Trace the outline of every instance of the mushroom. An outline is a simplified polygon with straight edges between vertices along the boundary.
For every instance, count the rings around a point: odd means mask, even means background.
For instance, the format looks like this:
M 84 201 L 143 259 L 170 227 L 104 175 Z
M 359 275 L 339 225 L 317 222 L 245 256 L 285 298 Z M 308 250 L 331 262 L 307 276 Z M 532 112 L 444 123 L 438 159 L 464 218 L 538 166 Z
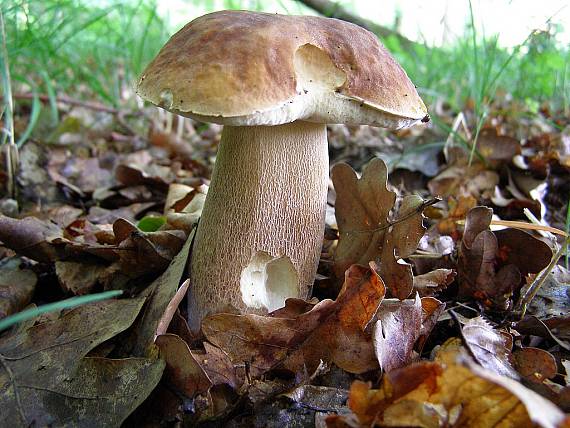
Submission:
M 188 297 L 189 326 L 196 332 L 206 314 L 230 310 L 246 313 L 265 313 L 282 306 L 287 297 L 308 298 L 314 280 L 323 239 L 329 165 L 326 123 L 362 124 L 398 129 L 429 120 L 426 107 L 405 72 L 372 33 L 356 25 L 334 19 L 309 16 L 291 16 L 243 11 L 219 11 L 197 18 L 185 26 L 170 39 L 142 74 L 136 90 L 141 97 L 169 111 L 201 121 L 218 123 L 224 126 L 209 190 L 195 238 L 190 265 L 191 286 Z

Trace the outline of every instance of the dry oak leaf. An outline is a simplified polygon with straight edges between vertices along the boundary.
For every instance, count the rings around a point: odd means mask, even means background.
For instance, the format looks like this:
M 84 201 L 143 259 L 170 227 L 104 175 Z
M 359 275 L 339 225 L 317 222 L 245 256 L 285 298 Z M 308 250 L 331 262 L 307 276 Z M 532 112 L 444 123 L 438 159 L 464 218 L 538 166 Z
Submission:
M 285 315 L 293 313 L 299 308 L 298 301 L 294 300 L 295 310 L 279 310 L 267 316 L 253 315 L 218 314 L 207 317 L 202 323 L 202 330 L 208 341 L 227 353 L 235 364 L 249 364 L 252 376 L 257 377 L 273 368 L 282 367 L 295 373 L 312 372 L 319 366 L 321 360 L 334 363 L 350 373 L 359 373 L 378 368 L 378 363 L 374 354 L 371 335 L 367 328 L 385 294 L 385 287 L 382 280 L 374 270 L 363 266 L 353 265 L 346 271 L 344 284 L 336 300 L 323 300 L 304 313 L 291 317 L 279 317 L 280 313 Z M 291 303 L 287 299 L 286 306 Z
M 470 360 L 460 348 L 450 349 L 444 345 L 442 361 L 417 363 L 385 374 L 380 389 L 374 391 L 367 382 L 355 381 L 352 385 L 349 397 L 349 407 L 357 417 L 359 425 L 354 423 L 354 418 L 347 418 L 346 425 L 367 427 L 372 426 L 397 426 L 434 427 L 448 426 L 467 427 L 516 427 L 539 426 L 544 428 L 567 427 L 570 419 L 552 403 L 515 381 L 486 370 Z M 331 426 L 342 426 L 336 417 L 331 420 Z
M 425 229 L 422 225 L 422 211 L 423 201 L 419 196 L 411 195 L 403 199 L 397 214 L 390 219 L 389 214 L 395 204 L 396 194 L 387 189 L 387 168 L 382 160 L 375 158 L 366 165 L 360 179 L 349 165 L 342 163 L 335 165 L 332 170 L 332 180 L 336 191 L 335 214 L 339 231 L 339 240 L 334 259 L 334 271 L 337 277 L 341 277 L 347 268 L 354 264 L 366 265 L 371 261 L 380 261 L 380 275 L 393 295 L 402 300 L 409 296 L 413 287 L 413 279 L 411 266 L 401 260 L 412 254 L 416 249 Z

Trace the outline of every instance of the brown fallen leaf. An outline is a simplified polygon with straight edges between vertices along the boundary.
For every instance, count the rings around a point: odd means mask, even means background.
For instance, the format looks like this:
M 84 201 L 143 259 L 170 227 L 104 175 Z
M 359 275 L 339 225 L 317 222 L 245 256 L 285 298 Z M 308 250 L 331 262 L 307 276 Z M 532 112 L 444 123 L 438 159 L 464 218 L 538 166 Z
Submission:
M 11 248 L 19 254 L 41 262 L 48 262 L 56 260 L 62 254 L 63 248 L 63 244 L 53 244 L 57 240 L 63 240 L 62 232 L 60 228 L 52 223 L 44 222 L 34 217 L 27 217 L 20 220 L 0 215 L 0 239 L 6 247 Z
M 0 261 L 0 319 L 24 309 L 31 301 L 36 287 L 37 277 L 35 273 L 29 269 L 21 268 L 22 260 L 18 258 L 8 258 Z
M 106 266 L 100 264 L 96 264 L 85 262 L 81 263 L 77 262 L 55 261 L 56 274 L 61 287 L 64 292 L 75 295 L 83 295 L 89 293 L 97 284 L 99 280 L 103 275 L 107 268 Z
M 570 339 L 570 335 L 568 335 L 563 339 L 557 336 L 561 333 L 556 327 L 560 324 L 562 327 L 566 326 L 566 330 L 570 333 L 570 317 L 560 318 L 553 318 L 543 321 L 533 315 L 527 315 L 522 320 L 514 324 L 514 329 L 522 334 L 533 335 L 556 342 L 561 348 L 570 351 L 570 342 L 564 339 Z
M 336 301 L 323 300 L 307 311 L 296 316 L 284 318 L 279 317 L 279 313 L 287 315 L 297 310 L 279 310 L 267 316 L 251 315 L 218 314 L 207 317 L 202 324 L 202 331 L 209 341 L 226 352 L 235 364 L 248 364 L 254 377 L 262 374 L 273 368 L 282 367 L 295 373 L 312 372 L 319 366 L 321 360 L 334 363 L 352 373 L 360 373 L 379 367 L 374 354 L 371 336 L 367 329 L 369 323 L 385 294 L 384 284 L 376 272 L 369 268 L 355 265 L 346 271 L 344 285 Z M 292 303 L 298 308 L 298 303 L 295 299 Z M 286 300 L 286 307 L 291 304 Z
M 551 379 L 557 375 L 557 365 L 555 357 L 547 351 L 538 348 L 530 347 L 524 347 L 526 348 L 517 349 L 513 354 L 515 367 L 522 377 L 531 382 L 542 384 L 546 379 Z
M 144 302 L 144 298 L 109 300 L 81 306 L 62 314 L 57 318 L 19 330 L 11 335 L 4 335 L 0 342 L 0 426 L 56 425 L 61 426 L 76 423 L 89 414 L 89 423 L 95 426 L 118 426 L 150 393 L 160 380 L 164 367 L 164 362 L 155 358 L 85 358 L 89 351 L 128 328 L 136 318 Z
M 173 334 L 167 333 L 157 337 L 155 341 L 160 350 L 160 355 L 166 361 L 165 377 L 165 381 L 180 394 L 192 399 L 195 395 L 206 393 L 212 385 L 208 376 L 194 357 L 187 344 L 179 337 Z
M 172 259 L 180 250 L 186 240 L 186 233 L 180 230 L 168 230 L 144 233 L 124 219 L 117 220 L 114 225 L 116 245 L 106 245 L 96 242 L 95 238 L 87 242 L 81 235 L 65 237 L 59 227 L 32 217 L 27 217 L 20 220 L 10 218 L 0 215 L 0 240 L 8 247 L 20 254 L 41 262 L 70 261 L 84 262 L 88 260 L 95 262 L 94 257 L 106 263 L 115 262 L 115 266 L 109 268 L 109 272 L 116 271 L 133 278 L 148 274 L 155 274 L 164 271 Z
M 421 275 L 417 275 L 413 277 L 413 288 L 419 293 L 420 297 L 424 297 L 431 296 L 443 290 L 455 280 L 456 272 L 452 269 L 442 269 L 436 269 Z
M 376 316 L 377 321 L 374 327 L 373 334 L 374 347 L 381 369 L 387 372 L 408 365 L 414 358 L 413 348 L 420 336 L 427 336 L 435 324 L 439 315 L 443 310 L 445 305 L 435 299 L 420 299 L 417 294 L 415 300 L 408 299 L 403 301 L 393 300 L 384 300 L 380 306 Z M 435 301 L 437 306 L 432 305 Z M 431 316 L 436 313 L 435 317 Z
M 118 262 L 122 272 L 132 277 L 140 276 L 145 274 L 164 271 L 175 255 L 179 253 L 186 240 L 186 236 L 184 232 L 179 230 L 168 230 L 153 232 L 142 232 L 134 225 L 123 219 L 119 219 L 113 224 L 113 228 L 118 244 L 116 248 L 116 253 L 118 257 Z
M 522 287 L 524 278 L 528 273 L 536 273 L 546 267 L 552 255 L 550 248 L 543 242 L 520 230 L 510 230 L 506 233 L 493 232 L 488 228 L 491 222 L 492 210 L 481 205 L 470 210 L 466 219 L 464 232 L 459 251 L 458 263 L 459 297 L 463 299 L 474 298 L 495 309 L 504 310 L 510 306 L 513 293 Z
M 457 345 L 453 346 L 444 346 L 435 362 L 421 362 L 385 374 L 380 389 L 374 391 L 367 382 L 355 381 L 350 389 L 349 406 L 357 417 L 360 426 L 409 426 L 426 427 L 449 426 L 474 427 L 502 426 L 506 427 L 521 426 L 538 426 L 547 428 L 562 427 L 570 423 L 570 419 L 553 404 L 514 380 L 498 375 L 479 366 L 470 360 Z M 332 422 L 341 427 L 336 416 Z M 352 426 L 351 421 L 347 417 L 347 425 Z
M 153 170 L 148 172 L 144 171 L 139 167 L 134 165 L 126 165 L 122 164 L 117 166 L 115 170 L 115 178 L 121 183 L 128 186 L 139 185 L 145 185 L 160 191 L 166 193 L 168 189 L 168 182 L 173 181 L 172 171 L 169 168 L 154 166 Z
M 213 385 L 228 385 L 235 390 L 239 389 L 243 383 L 243 378 L 238 375 L 234 366 L 229 356 L 222 350 L 214 346 L 207 342 L 203 342 L 204 351 L 193 350 L 191 351 L 194 358 L 205 372 Z
M 515 379 L 520 378 L 512 366 L 512 355 L 510 350 L 506 344 L 505 338 L 484 319 L 480 317 L 469 319 L 461 328 L 461 332 L 466 346 L 471 352 L 479 364 L 495 373 Z
M 505 135 L 498 135 L 494 128 L 482 129 L 477 139 L 477 148 L 486 161 L 489 162 L 496 167 L 499 162 L 510 162 L 515 155 L 520 154 L 521 150 L 521 144 L 519 140 Z
M 452 165 L 441 171 L 438 175 L 428 182 L 428 188 L 431 194 L 444 198 L 448 196 L 463 197 L 485 198 L 489 199 L 493 196 L 495 187 L 499 184 L 499 175 L 494 171 L 490 171 L 482 163 L 476 163 L 469 166 L 466 164 Z
M 389 220 L 389 214 L 394 206 L 396 195 L 387 189 L 387 168 L 382 160 L 375 158 L 366 165 L 360 179 L 349 165 L 340 163 L 333 167 L 332 178 L 336 192 L 335 214 L 339 231 L 339 239 L 334 258 L 334 272 L 339 279 L 348 267 L 354 264 L 366 265 L 371 261 L 377 261 L 380 266 L 380 274 L 392 294 L 399 299 L 405 299 L 412 292 L 413 282 L 411 266 L 402 260 L 416 250 L 419 241 L 425 230 L 422 225 L 423 200 L 417 196 L 408 196 L 403 199 L 397 214 Z

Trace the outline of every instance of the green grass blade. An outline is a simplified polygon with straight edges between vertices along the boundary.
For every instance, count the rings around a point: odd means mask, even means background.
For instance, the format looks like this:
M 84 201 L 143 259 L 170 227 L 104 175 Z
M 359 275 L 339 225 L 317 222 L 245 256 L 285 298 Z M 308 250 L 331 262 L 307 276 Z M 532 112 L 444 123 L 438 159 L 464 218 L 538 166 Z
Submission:
M 37 90 L 38 89 L 33 85 L 33 93 L 32 106 L 29 120 L 27 126 L 25 130 L 21 135 L 16 144 L 20 148 L 27 141 L 36 125 L 39 118 L 42 106 Z
M 6 134 L 7 138 L 3 138 L 3 142 L 7 141 L 11 144 L 14 144 L 14 133 L 13 110 L 14 112 L 12 93 L 12 84 L 10 74 L 10 68 L 8 60 L 9 56 L 8 57 L 6 38 L 4 15 L 0 8 L 0 70 L 2 81 L 4 112 L 5 117 L 3 134 Z
M 24 321 L 34 318 L 42 314 L 68 309 L 87 304 L 115 297 L 121 295 L 123 291 L 121 290 L 114 290 L 95 294 L 74 297 L 64 300 L 40 306 L 41 307 L 31 308 L 6 317 L 0 320 L 0 331 L 2 331 Z
M 48 74 L 45 70 L 41 70 L 41 74 L 45 83 L 46 91 L 49 101 L 51 112 L 52 125 L 56 127 L 59 122 L 59 113 L 57 105 L 57 98 L 56 94 L 55 89 Z
M 568 195 L 568 205 L 566 208 L 566 232 L 569 236 L 570 234 L 570 195 Z M 566 239 L 566 269 L 568 269 L 568 263 L 570 260 L 570 241 Z

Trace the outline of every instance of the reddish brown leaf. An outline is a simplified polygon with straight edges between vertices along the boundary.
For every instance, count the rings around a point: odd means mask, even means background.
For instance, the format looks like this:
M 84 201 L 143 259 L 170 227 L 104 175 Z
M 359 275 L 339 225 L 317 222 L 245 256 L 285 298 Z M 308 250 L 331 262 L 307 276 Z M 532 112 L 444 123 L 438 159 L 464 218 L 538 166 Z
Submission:
M 489 230 L 492 214 L 492 210 L 481 206 L 471 209 L 466 217 L 465 229 L 459 252 L 458 265 L 459 297 L 463 299 L 475 298 L 483 302 L 487 306 L 491 306 L 503 310 L 508 308 L 510 299 L 514 292 L 522 286 L 524 275 L 538 272 L 548 264 L 552 253 L 548 246 L 525 232 L 517 231 L 500 232 L 494 233 Z M 502 237 L 499 242 L 498 236 Z
M 204 342 L 204 351 L 192 351 L 193 356 L 208 376 L 212 383 L 212 385 L 219 385 L 226 384 L 234 389 L 238 389 L 243 382 L 243 379 L 239 379 L 236 373 L 236 370 L 229 356 L 223 351 L 207 342 Z
M 377 363 L 373 350 L 371 337 L 366 328 L 384 296 L 385 288 L 379 276 L 371 269 L 356 265 L 347 270 L 345 283 L 336 301 L 324 300 L 317 304 L 308 311 L 289 318 L 282 318 L 274 315 L 291 316 L 296 310 L 281 310 L 268 316 L 219 314 L 208 317 L 202 322 L 202 329 L 208 340 L 226 352 L 235 364 L 249 363 L 253 375 L 258 376 L 271 369 L 280 366 L 295 372 L 314 371 L 319 365 L 320 360 L 333 362 L 349 372 L 360 373 L 377 367 Z M 287 304 L 299 305 L 296 301 Z
M 157 337 L 155 341 L 156 345 L 160 348 L 161 357 L 166 361 L 166 366 L 165 373 L 168 383 L 175 388 L 181 393 L 190 398 L 200 393 L 204 393 L 211 387 L 212 383 L 205 372 L 192 354 L 187 344 L 178 336 L 171 334 L 165 334 Z

